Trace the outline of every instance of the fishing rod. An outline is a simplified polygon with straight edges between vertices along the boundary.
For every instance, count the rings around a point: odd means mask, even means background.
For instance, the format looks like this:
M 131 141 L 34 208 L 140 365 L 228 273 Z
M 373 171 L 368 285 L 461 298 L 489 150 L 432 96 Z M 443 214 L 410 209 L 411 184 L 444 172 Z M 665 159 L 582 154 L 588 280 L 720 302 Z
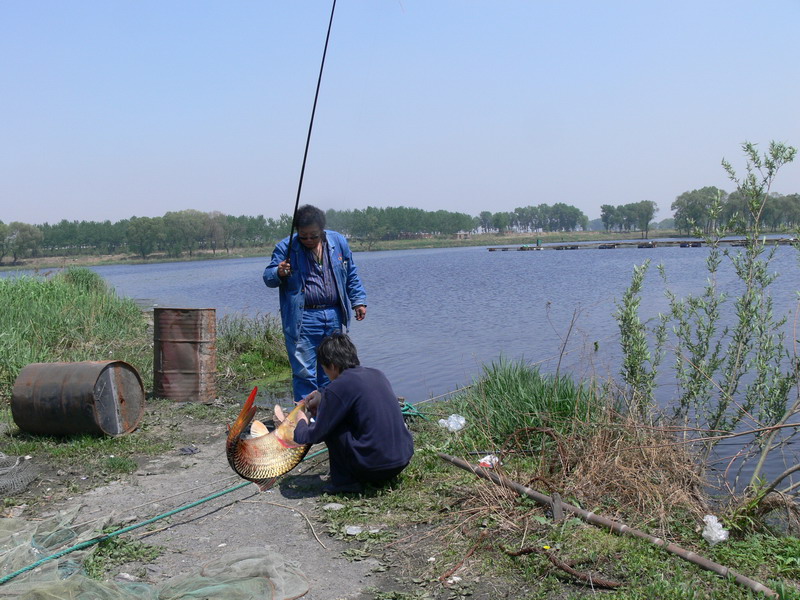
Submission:
M 336 0 L 333 0 L 320 67 L 308 130 L 300 174 L 296 198 L 291 225 L 286 260 L 290 262 L 290 252 L 294 233 L 296 226 L 297 213 L 299 206 L 303 181 L 307 160 L 316 109 L 318 101 L 322 78 L 332 26 L 336 5 Z

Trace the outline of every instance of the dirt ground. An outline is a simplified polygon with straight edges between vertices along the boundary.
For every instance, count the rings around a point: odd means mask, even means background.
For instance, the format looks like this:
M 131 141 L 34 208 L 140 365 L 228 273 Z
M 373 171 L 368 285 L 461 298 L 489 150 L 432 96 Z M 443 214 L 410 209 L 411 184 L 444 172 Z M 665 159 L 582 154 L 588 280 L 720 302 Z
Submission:
M 267 546 L 279 552 L 285 561 L 295 563 L 309 581 L 309 592 L 303 597 L 311 600 L 366 599 L 375 597 L 375 589 L 386 591 L 397 588 L 394 572 L 375 558 L 348 559 L 342 554 L 350 547 L 347 543 L 329 535 L 319 517 L 327 505 L 348 500 L 325 495 L 320 491 L 328 471 L 324 453 L 303 463 L 279 481 L 277 486 L 263 493 L 254 485 L 238 477 L 228 465 L 225 453 L 225 429 L 223 424 L 193 423 L 195 442 L 143 463 L 135 473 L 113 483 L 92 489 L 82 494 L 58 500 L 41 514 L 80 506 L 75 523 L 84 523 L 111 515 L 111 524 L 130 526 L 207 498 L 225 490 L 233 490 L 124 535 L 163 548 L 163 554 L 151 563 L 129 563 L 115 568 L 114 575 L 121 580 L 157 583 L 174 576 L 186 574 L 217 558 L 228 549 Z M 47 479 L 39 485 L 49 485 Z
M 361 553 L 362 544 L 331 535 L 322 517 L 325 511 L 358 499 L 323 494 L 321 490 L 328 472 L 324 452 L 312 457 L 321 447 L 312 447 L 307 460 L 281 479 L 273 489 L 263 492 L 234 473 L 227 462 L 225 451 L 226 424 L 193 419 L 174 448 L 158 457 L 143 459 L 135 472 L 111 483 L 94 487 L 80 471 L 45 473 L 24 492 L 30 498 L 39 497 L 22 517 L 37 519 L 75 508 L 80 509 L 73 523 L 82 524 L 107 519 L 114 529 L 136 525 L 178 509 L 186 509 L 124 534 L 120 539 L 134 539 L 162 549 L 162 554 L 150 563 L 128 563 L 114 567 L 107 576 L 122 582 L 141 582 L 154 585 L 174 577 L 196 573 L 206 564 L 219 559 L 231 549 L 267 547 L 280 553 L 285 562 L 295 564 L 307 579 L 309 591 L 302 598 L 309 600 L 454 600 L 468 597 L 479 599 L 524 597 L 531 591 L 509 581 L 475 571 L 469 560 L 459 571 L 454 583 L 436 579 L 453 565 L 433 560 L 443 549 L 436 524 L 410 524 L 404 531 L 393 531 L 396 541 Z M 167 435 L 182 418 L 153 419 L 148 427 L 157 431 L 156 435 Z M 66 489 L 76 490 L 80 486 L 86 487 L 67 496 Z

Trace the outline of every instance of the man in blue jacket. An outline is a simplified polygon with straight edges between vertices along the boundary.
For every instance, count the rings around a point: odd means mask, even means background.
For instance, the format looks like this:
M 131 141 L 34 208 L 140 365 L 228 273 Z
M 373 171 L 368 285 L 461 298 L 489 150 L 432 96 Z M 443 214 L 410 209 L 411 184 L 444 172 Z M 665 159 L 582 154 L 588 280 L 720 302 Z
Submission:
M 349 329 L 353 313 L 359 322 L 366 317 L 366 294 L 354 263 L 351 251 L 345 237 L 335 231 L 325 230 L 326 219 L 323 211 L 311 205 L 303 205 L 298 210 L 296 216 L 297 235 L 293 237 L 289 249 L 289 236 L 277 244 L 263 276 L 266 286 L 279 288 L 280 311 L 287 352 L 293 375 L 293 392 L 295 402 L 330 382 L 323 370 L 318 369 L 316 348 L 324 338 L 334 332 Z
M 294 441 L 301 444 L 325 442 L 329 452 L 330 480 L 322 489 L 327 493 L 357 493 L 363 490 L 365 484 L 381 485 L 395 477 L 409 464 L 414 452 L 412 436 L 405 424 L 398 400 L 387 378 L 380 370 L 361 366 L 354 345 L 346 334 L 336 333 L 323 340 L 318 349 L 319 362 L 332 382 L 324 390 L 312 392 L 306 400 L 309 413 L 317 418 L 311 424 L 303 413 L 294 432 Z M 276 418 L 279 422 L 284 416 L 276 409 Z

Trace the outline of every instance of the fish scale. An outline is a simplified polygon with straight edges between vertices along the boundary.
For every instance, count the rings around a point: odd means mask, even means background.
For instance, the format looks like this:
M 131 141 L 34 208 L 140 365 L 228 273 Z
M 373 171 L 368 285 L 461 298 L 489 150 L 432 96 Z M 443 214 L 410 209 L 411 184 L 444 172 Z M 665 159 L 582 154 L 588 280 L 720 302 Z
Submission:
M 265 426 L 259 421 L 254 421 L 256 409 L 254 402 L 257 391 L 257 387 L 252 391 L 235 422 L 229 428 L 226 444 L 226 452 L 229 464 L 235 472 L 243 478 L 256 483 L 261 491 L 270 488 L 278 477 L 290 471 L 300 463 L 308 452 L 310 445 L 296 444 L 293 440 L 294 431 L 305 403 L 300 401 L 284 420 L 271 432 L 267 432 Z M 243 434 L 249 427 L 251 435 L 245 438 Z

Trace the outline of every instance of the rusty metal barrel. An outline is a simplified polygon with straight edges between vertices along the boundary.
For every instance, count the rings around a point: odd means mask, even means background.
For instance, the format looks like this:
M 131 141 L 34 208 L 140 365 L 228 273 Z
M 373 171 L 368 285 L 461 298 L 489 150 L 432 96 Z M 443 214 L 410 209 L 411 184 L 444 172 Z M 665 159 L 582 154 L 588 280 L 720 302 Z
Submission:
M 158 308 L 154 308 L 154 395 L 177 401 L 196 401 L 210 404 L 216 397 L 216 309 L 170 308 Z
M 87 433 L 117 436 L 129 433 L 139 425 L 144 412 L 145 396 L 142 380 L 137 370 L 125 361 L 105 361 L 34 363 L 23 368 L 15 381 L 12 391 L 11 408 L 14 421 L 21 430 L 29 433 L 51 435 L 66 435 Z

